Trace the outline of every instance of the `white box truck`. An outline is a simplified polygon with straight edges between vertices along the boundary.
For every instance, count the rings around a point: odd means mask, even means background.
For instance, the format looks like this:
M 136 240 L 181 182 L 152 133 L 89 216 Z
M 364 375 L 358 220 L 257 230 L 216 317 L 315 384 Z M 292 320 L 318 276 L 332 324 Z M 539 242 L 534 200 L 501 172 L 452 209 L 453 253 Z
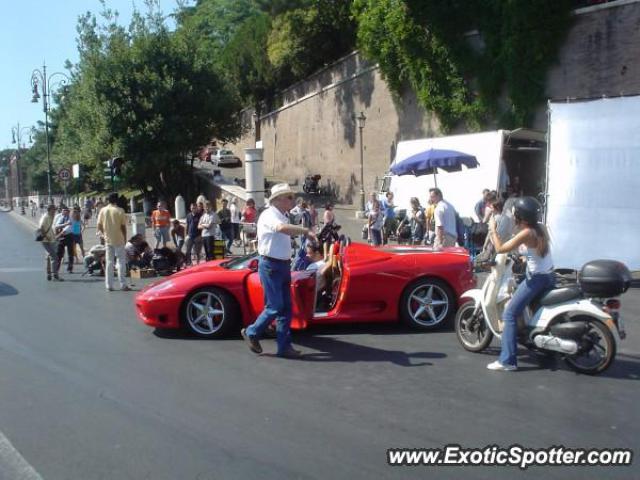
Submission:
M 586 262 L 595 259 L 615 259 L 623 262 L 632 270 L 640 270 L 640 96 L 579 101 L 549 102 L 549 122 L 548 135 L 530 130 L 498 131 L 398 142 L 394 164 L 429 148 L 455 150 L 475 156 L 480 164 L 478 168 L 449 173 L 438 171 L 435 181 L 433 175 L 419 176 L 385 176 L 381 190 L 394 192 L 397 206 L 405 208 L 409 207 L 409 198 L 416 195 L 425 206 L 429 189 L 437 184 L 446 199 L 452 203 L 463 217 L 474 217 L 473 207 L 480 198 L 483 187 L 505 192 L 511 183 L 517 182 L 524 195 L 538 196 L 545 204 L 545 221 L 551 234 L 555 267 L 578 269 Z
M 461 217 L 474 217 L 474 206 L 480 199 L 484 188 L 501 192 L 506 191 L 514 181 L 518 182 L 525 195 L 537 196 L 545 191 L 546 140 L 543 132 L 525 129 L 511 131 L 505 130 L 404 141 L 398 142 L 394 164 L 420 152 L 432 149 L 454 150 L 475 156 L 479 163 L 479 167 L 455 172 L 447 172 L 439 169 L 436 175 L 425 175 L 417 177 L 410 175 L 397 176 L 388 175 L 383 179 L 382 192 L 393 191 L 396 205 L 403 208 L 409 208 L 409 199 L 417 196 L 424 207 L 427 203 L 428 190 L 437 185 L 443 192 L 444 198 L 454 205 Z

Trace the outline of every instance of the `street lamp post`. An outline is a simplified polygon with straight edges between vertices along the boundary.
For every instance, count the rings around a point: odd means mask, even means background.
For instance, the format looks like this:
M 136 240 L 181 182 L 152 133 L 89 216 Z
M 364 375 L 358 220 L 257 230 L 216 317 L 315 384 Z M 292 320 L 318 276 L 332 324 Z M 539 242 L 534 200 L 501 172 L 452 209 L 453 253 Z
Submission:
M 50 204 L 52 201 L 51 180 L 52 172 L 52 168 L 50 156 L 50 150 L 48 117 L 50 108 L 50 93 L 51 79 L 58 75 L 65 77 L 59 82 L 64 85 L 69 78 L 68 76 L 61 72 L 56 72 L 48 76 L 46 70 L 46 64 L 43 64 L 42 70 L 36 69 L 32 72 L 31 80 L 32 90 L 32 103 L 37 103 L 40 96 L 38 89 L 39 84 L 42 89 L 42 96 L 43 110 L 45 114 L 45 135 L 46 143 L 47 165 L 47 176 L 48 198 Z
M 366 118 L 363 112 L 359 112 L 361 113 L 355 118 L 359 131 L 360 141 L 360 205 L 360 211 L 356 213 L 358 218 L 363 218 L 365 210 L 365 201 L 364 178 L 364 167 L 363 144 L 363 131 L 365 124 Z
M 12 144 L 17 144 L 16 162 L 17 182 L 17 196 L 22 198 L 22 185 L 20 169 L 20 161 L 21 153 L 20 151 L 22 143 L 22 137 L 23 131 L 27 131 L 29 136 L 29 143 L 31 143 L 32 139 L 31 135 L 34 127 L 20 127 L 20 123 L 18 121 L 17 125 L 12 127 Z

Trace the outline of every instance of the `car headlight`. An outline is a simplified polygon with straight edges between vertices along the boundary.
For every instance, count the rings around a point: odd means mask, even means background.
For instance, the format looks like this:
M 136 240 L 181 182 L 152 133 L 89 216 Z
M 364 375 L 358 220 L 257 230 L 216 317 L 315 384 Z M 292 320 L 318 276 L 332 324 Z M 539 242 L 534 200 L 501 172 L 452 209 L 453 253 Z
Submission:
M 146 292 L 148 293 L 152 293 L 156 294 L 174 287 L 174 283 L 170 280 L 168 280 L 168 281 L 160 283 L 159 284 L 152 287 Z

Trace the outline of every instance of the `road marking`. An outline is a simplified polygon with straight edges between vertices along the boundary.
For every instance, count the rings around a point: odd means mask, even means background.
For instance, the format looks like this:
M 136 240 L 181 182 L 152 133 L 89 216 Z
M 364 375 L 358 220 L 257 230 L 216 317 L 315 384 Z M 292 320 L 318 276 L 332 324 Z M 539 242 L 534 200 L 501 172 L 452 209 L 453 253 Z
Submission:
M 14 273 L 35 272 L 40 272 L 44 269 L 40 268 L 32 267 L 0 267 L 0 273 Z
M 0 478 L 4 479 L 19 480 L 43 480 L 39 473 L 29 464 L 15 448 L 4 434 L 0 431 Z

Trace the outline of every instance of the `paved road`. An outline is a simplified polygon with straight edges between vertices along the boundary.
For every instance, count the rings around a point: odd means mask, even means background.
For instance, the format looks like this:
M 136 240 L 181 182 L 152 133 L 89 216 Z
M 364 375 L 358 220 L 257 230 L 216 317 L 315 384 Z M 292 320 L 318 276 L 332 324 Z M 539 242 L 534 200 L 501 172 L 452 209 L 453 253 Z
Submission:
M 27 228 L 5 213 L 0 215 L 0 414 L 0 479 L 132 479 L 445 478 L 551 478 L 637 478 L 637 467 L 581 468 L 536 467 L 523 472 L 511 467 L 387 467 L 385 451 L 390 447 L 440 447 L 451 442 L 473 447 L 519 443 L 525 446 L 624 447 L 640 451 L 640 412 L 638 408 L 640 369 L 640 296 L 637 290 L 626 295 L 623 310 L 627 317 L 630 335 L 615 365 L 604 375 L 595 378 L 573 374 L 561 364 L 543 367 L 524 353 L 521 372 L 504 374 L 484 370 L 494 356 L 463 352 L 452 332 L 422 334 L 391 327 L 317 328 L 294 336 L 306 354 L 306 360 L 291 361 L 251 355 L 238 337 L 225 341 L 203 341 L 177 336 L 163 339 L 136 321 L 132 307 L 133 293 L 105 292 L 101 280 L 72 276 L 66 283 L 47 283 L 41 270 L 42 251 Z M 273 342 L 265 341 L 265 350 L 274 351 Z

